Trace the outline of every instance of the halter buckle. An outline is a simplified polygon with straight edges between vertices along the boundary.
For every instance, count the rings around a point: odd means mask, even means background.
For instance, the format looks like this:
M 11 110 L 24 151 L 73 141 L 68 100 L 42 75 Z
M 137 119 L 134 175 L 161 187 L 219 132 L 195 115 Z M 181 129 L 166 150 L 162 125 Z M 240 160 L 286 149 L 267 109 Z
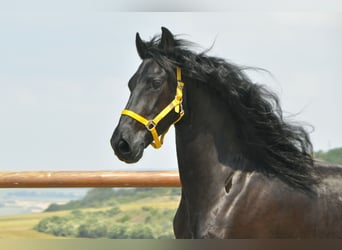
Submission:
M 156 126 L 155 122 L 153 120 L 149 120 L 147 124 L 145 126 L 147 129 L 148 130 L 150 131 L 154 129 Z

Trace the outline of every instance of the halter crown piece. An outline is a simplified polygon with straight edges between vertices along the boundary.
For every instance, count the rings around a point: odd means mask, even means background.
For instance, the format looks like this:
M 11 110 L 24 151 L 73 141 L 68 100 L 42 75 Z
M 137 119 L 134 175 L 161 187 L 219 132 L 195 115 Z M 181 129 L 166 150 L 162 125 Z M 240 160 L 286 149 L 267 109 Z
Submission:
M 159 122 L 163 119 L 173 110 L 180 116 L 172 123 L 175 124 L 184 116 L 184 112 L 182 104 L 183 96 L 183 90 L 184 84 L 181 80 L 181 69 L 178 67 L 176 67 L 177 81 L 176 95 L 173 101 L 167 106 L 153 119 L 149 120 L 138 114 L 133 111 L 125 109 L 122 111 L 121 115 L 126 115 L 143 124 L 146 128 L 152 134 L 153 140 L 151 144 L 154 148 L 158 149 L 162 146 L 164 137 L 167 132 L 169 128 L 163 133 L 159 136 L 156 128 Z

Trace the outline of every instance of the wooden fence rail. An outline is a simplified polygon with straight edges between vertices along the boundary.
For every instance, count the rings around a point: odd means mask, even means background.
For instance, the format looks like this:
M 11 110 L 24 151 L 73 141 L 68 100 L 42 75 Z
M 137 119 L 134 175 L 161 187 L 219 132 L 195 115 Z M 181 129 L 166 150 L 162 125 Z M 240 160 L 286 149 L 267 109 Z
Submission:
M 60 188 L 75 187 L 154 187 L 181 187 L 178 171 L 108 171 L 0 171 L 0 188 L 52 188 L 56 187 Z

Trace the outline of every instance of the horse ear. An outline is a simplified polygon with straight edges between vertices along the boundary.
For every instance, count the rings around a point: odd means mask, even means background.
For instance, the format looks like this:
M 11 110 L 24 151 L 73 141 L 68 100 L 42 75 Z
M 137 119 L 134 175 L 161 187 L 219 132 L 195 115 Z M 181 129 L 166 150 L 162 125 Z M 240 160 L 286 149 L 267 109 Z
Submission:
M 136 36 L 136 45 L 137 51 L 141 59 L 145 59 L 147 54 L 147 49 L 146 45 L 142 40 L 140 37 L 139 33 L 137 31 Z
M 175 41 L 173 35 L 167 28 L 163 27 L 161 27 L 162 31 L 161 39 L 159 44 L 159 48 L 166 51 L 172 51 L 175 46 Z

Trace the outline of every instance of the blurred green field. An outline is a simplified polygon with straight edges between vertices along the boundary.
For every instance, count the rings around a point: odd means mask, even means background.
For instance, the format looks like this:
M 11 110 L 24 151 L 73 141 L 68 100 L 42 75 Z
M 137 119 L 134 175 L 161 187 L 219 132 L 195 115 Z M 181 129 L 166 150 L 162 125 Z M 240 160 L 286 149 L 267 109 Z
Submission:
M 60 239 L 60 237 L 56 237 L 52 235 L 41 233 L 34 230 L 33 227 L 42 219 L 47 217 L 52 216 L 52 213 L 35 213 L 33 214 L 16 215 L 6 216 L 0 216 L 0 238 L 5 239 Z M 67 213 L 65 210 L 60 212 L 54 212 L 53 215 L 61 216 Z
M 67 239 L 67 237 L 55 236 L 51 234 L 42 233 L 34 230 L 34 226 L 38 224 L 41 220 L 48 217 L 59 216 L 65 216 L 69 215 L 71 211 L 69 210 L 67 211 L 45 212 L 39 213 L 5 216 L 0 216 L 0 238 L 5 239 Z M 135 202 L 131 202 L 123 204 L 118 206 L 122 212 L 126 213 L 132 217 L 136 212 L 141 210 L 145 207 L 149 207 L 159 209 L 176 209 L 180 200 L 176 197 L 161 196 L 163 197 L 155 197 L 140 199 Z M 87 212 L 104 211 L 109 209 L 112 207 L 104 206 L 105 207 L 93 208 L 87 208 L 77 209 L 85 213 Z M 140 223 L 144 223 L 135 217 L 133 221 Z

